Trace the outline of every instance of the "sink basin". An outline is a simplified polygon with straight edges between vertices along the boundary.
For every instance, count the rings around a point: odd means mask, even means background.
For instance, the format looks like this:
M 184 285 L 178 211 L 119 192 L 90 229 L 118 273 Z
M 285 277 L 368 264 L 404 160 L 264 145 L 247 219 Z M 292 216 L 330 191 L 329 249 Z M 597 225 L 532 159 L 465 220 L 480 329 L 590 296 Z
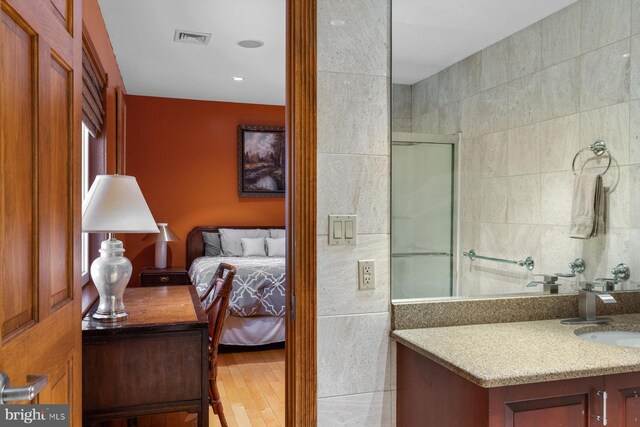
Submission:
M 603 344 L 615 345 L 619 346 L 640 348 L 640 332 L 622 331 L 599 331 L 597 332 L 589 332 L 577 334 L 578 337 L 585 340 Z

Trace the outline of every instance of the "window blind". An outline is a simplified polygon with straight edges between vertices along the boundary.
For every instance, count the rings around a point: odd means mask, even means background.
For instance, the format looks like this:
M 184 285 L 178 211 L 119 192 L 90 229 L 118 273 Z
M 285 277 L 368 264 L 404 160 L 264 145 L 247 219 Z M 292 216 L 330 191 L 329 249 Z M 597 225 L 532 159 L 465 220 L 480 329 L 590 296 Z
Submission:
M 99 135 L 103 129 L 105 113 L 104 91 L 106 79 L 99 66 L 85 43 L 83 43 L 82 68 L 82 119 L 85 124 L 94 137 Z

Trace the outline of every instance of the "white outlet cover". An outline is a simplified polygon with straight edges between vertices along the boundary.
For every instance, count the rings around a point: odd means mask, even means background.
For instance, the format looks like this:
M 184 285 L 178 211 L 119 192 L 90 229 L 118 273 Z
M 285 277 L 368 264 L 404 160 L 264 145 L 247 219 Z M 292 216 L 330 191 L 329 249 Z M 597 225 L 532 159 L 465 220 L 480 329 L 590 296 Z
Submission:
M 375 289 L 375 264 L 374 260 L 358 260 L 358 288 L 361 290 L 371 290 Z

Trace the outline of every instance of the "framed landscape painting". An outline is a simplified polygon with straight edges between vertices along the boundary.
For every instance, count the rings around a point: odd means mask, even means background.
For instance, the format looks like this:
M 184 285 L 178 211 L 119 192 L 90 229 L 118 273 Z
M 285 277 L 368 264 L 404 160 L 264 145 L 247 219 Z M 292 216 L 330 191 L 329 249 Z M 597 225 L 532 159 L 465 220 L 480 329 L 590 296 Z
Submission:
M 247 125 L 239 125 L 238 130 L 238 150 L 239 196 L 256 196 L 283 197 L 285 193 L 285 135 L 283 127 L 271 127 Z

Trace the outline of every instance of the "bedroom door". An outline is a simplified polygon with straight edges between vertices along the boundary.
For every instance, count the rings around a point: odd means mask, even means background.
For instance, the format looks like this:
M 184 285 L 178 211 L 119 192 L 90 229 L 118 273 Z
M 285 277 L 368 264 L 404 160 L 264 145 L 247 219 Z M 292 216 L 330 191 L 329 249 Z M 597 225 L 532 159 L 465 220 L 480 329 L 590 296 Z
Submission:
M 1 17 L 0 34 L 0 261 L 0 369 L 10 381 L 10 386 L 23 386 L 29 383 L 44 387 L 31 402 L 43 404 L 69 404 L 73 426 L 81 425 L 81 334 L 79 265 L 74 254 L 79 252 L 80 222 L 79 185 L 77 174 L 79 163 L 81 56 L 81 0 L 0 0 Z M 7 388 L 0 395 L 7 397 Z

